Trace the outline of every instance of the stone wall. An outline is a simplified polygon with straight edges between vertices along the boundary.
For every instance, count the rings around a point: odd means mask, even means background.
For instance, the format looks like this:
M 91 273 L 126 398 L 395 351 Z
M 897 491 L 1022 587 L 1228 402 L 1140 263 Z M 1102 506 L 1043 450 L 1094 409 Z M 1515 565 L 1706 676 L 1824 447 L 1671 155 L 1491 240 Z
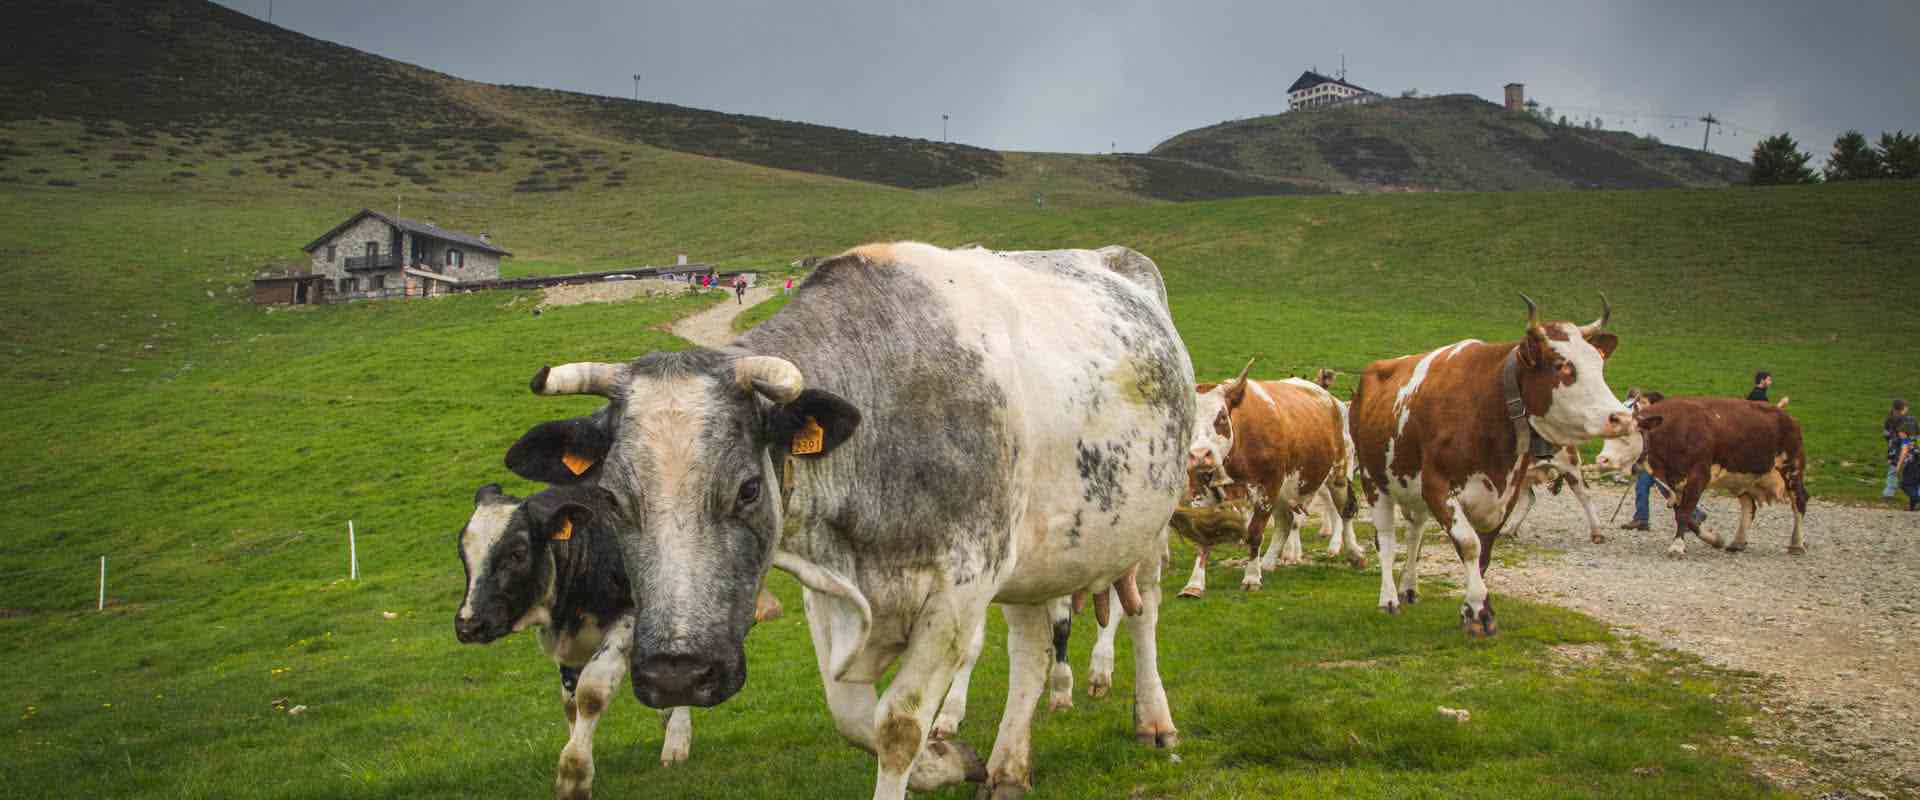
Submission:
M 367 242 L 378 242 L 381 257 L 389 256 L 395 249 L 395 229 L 377 217 L 367 216 L 341 232 L 315 250 L 311 259 L 311 272 L 327 276 L 330 282 L 329 288 L 336 294 L 371 288 L 371 277 L 384 274 L 386 287 L 403 286 L 400 270 L 346 272 L 346 260 L 350 257 L 361 257 L 367 254 Z M 346 279 L 355 279 L 355 284 L 345 292 L 339 292 L 340 282 Z M 329 246 L 333 247 L 335 256 L 330 262 L 327 258 Z

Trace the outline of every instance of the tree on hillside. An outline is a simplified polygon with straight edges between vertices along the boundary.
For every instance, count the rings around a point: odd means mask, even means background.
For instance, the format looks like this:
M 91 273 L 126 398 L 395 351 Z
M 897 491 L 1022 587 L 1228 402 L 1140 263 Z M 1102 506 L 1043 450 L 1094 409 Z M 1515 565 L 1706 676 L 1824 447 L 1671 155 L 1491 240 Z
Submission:
M 1824 177 L 1827 181 L 1861 180 L 1882 177 L 1883 168 L 1880 156 L 1869 144 L 1863 134 L 1856 130 L 1849 130 L 1834 140 L 1833 150 L 1826 162 Z
M 1920 178 L 1920 134 L 1908 135 L 1901 131 L 1890 134 L 1883 131 L 1878 142 L 1878 155 L 1883 165 L 1885 176 L 1903 179 Z
M 1564 115 L 1560 115 L 1558 118 L 1558 125 L 1563 128 L 1568 126 L 1569 122 L 1568 118 Z
M 1757 185 L 1799 184 L 1819 182 L 1819 178 L 1807 164 L 1812 155 L 1798 151 L 1798 145 L 1788 133 L 1781 134 L 1761 140 L 1754 149 L 1750 174 L 1750 184 Z

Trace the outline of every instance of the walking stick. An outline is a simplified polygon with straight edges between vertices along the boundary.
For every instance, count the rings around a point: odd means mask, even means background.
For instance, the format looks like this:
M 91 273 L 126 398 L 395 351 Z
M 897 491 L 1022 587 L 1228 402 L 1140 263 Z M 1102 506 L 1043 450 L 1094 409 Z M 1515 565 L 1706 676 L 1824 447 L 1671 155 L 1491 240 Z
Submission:
M 1627 498 L 1627 494 L 1623 494 L 1615 510 L 1609 518 L 1608 524 L 1612 524 L 1617 518 L 1618 513 L 1622 509 Z

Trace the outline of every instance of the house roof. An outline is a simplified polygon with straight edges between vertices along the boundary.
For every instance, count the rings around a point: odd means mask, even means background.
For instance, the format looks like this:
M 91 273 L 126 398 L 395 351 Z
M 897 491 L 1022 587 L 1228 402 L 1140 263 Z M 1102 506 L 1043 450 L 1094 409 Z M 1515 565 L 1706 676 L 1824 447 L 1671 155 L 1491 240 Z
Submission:
M 1287 90 L 1289 94 L 1311 88 L 1324 83 L 1332 83 L 1354 89 L 1363 92 L 1372 93 L 1371 91 L 1354 84 L 1318 73 L 1312 70 L 1306 70 Z
M 312 252 L 349 227 L 366 217 L 372 216 L 398 229 L 418 235 L 450 242 L 505 256 L 512 256 L 510 252 L 476 236 L 462 232 L 447 230 L 422 221 L 390 215 L 364 208 L 302 248 L 307 252 Z

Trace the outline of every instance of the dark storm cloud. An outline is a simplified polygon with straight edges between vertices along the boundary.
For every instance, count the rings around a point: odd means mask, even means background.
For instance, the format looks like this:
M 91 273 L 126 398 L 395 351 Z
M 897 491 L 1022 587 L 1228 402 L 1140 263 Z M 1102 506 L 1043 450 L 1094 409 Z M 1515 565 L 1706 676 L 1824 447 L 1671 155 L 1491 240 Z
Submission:
M 307 34 L 475 80 L 631 96 L 636 71 L 647 99 L 902 135 L 939 138 L 942 113 L 950 114 L 952 139 L 1006 150 L 1141 151 L 1189 127 L 1284 110 L 1286 86 L 1307 66 L 1331 73 L 1346 55 L 1351 81 L 1390 95 L 1412 87 L 1427 93 L 1466 92 L 1497 100 L 1504 83 L 1517 80 L 1555 113 L 1696 145 L 1702 129 L 1692 118 L 1711 111 L 1731 124 L 1714 139 L 1714 150 L 1745 157 L 1756 137 L 1787 129 L 1817 153 L 1845 128 L 1920 130 L 1920 3 L 1894 2 L 1803 5 L 1637 3 L 1616 5 L 1479 2 L 1284 5 L 1260 2 L 1134 3 L 731 2 L 663 3 L 566 0 L 547 3 L 276 0 L 274 22 Z M 269 0 L 226 3 L 263 17 Z

